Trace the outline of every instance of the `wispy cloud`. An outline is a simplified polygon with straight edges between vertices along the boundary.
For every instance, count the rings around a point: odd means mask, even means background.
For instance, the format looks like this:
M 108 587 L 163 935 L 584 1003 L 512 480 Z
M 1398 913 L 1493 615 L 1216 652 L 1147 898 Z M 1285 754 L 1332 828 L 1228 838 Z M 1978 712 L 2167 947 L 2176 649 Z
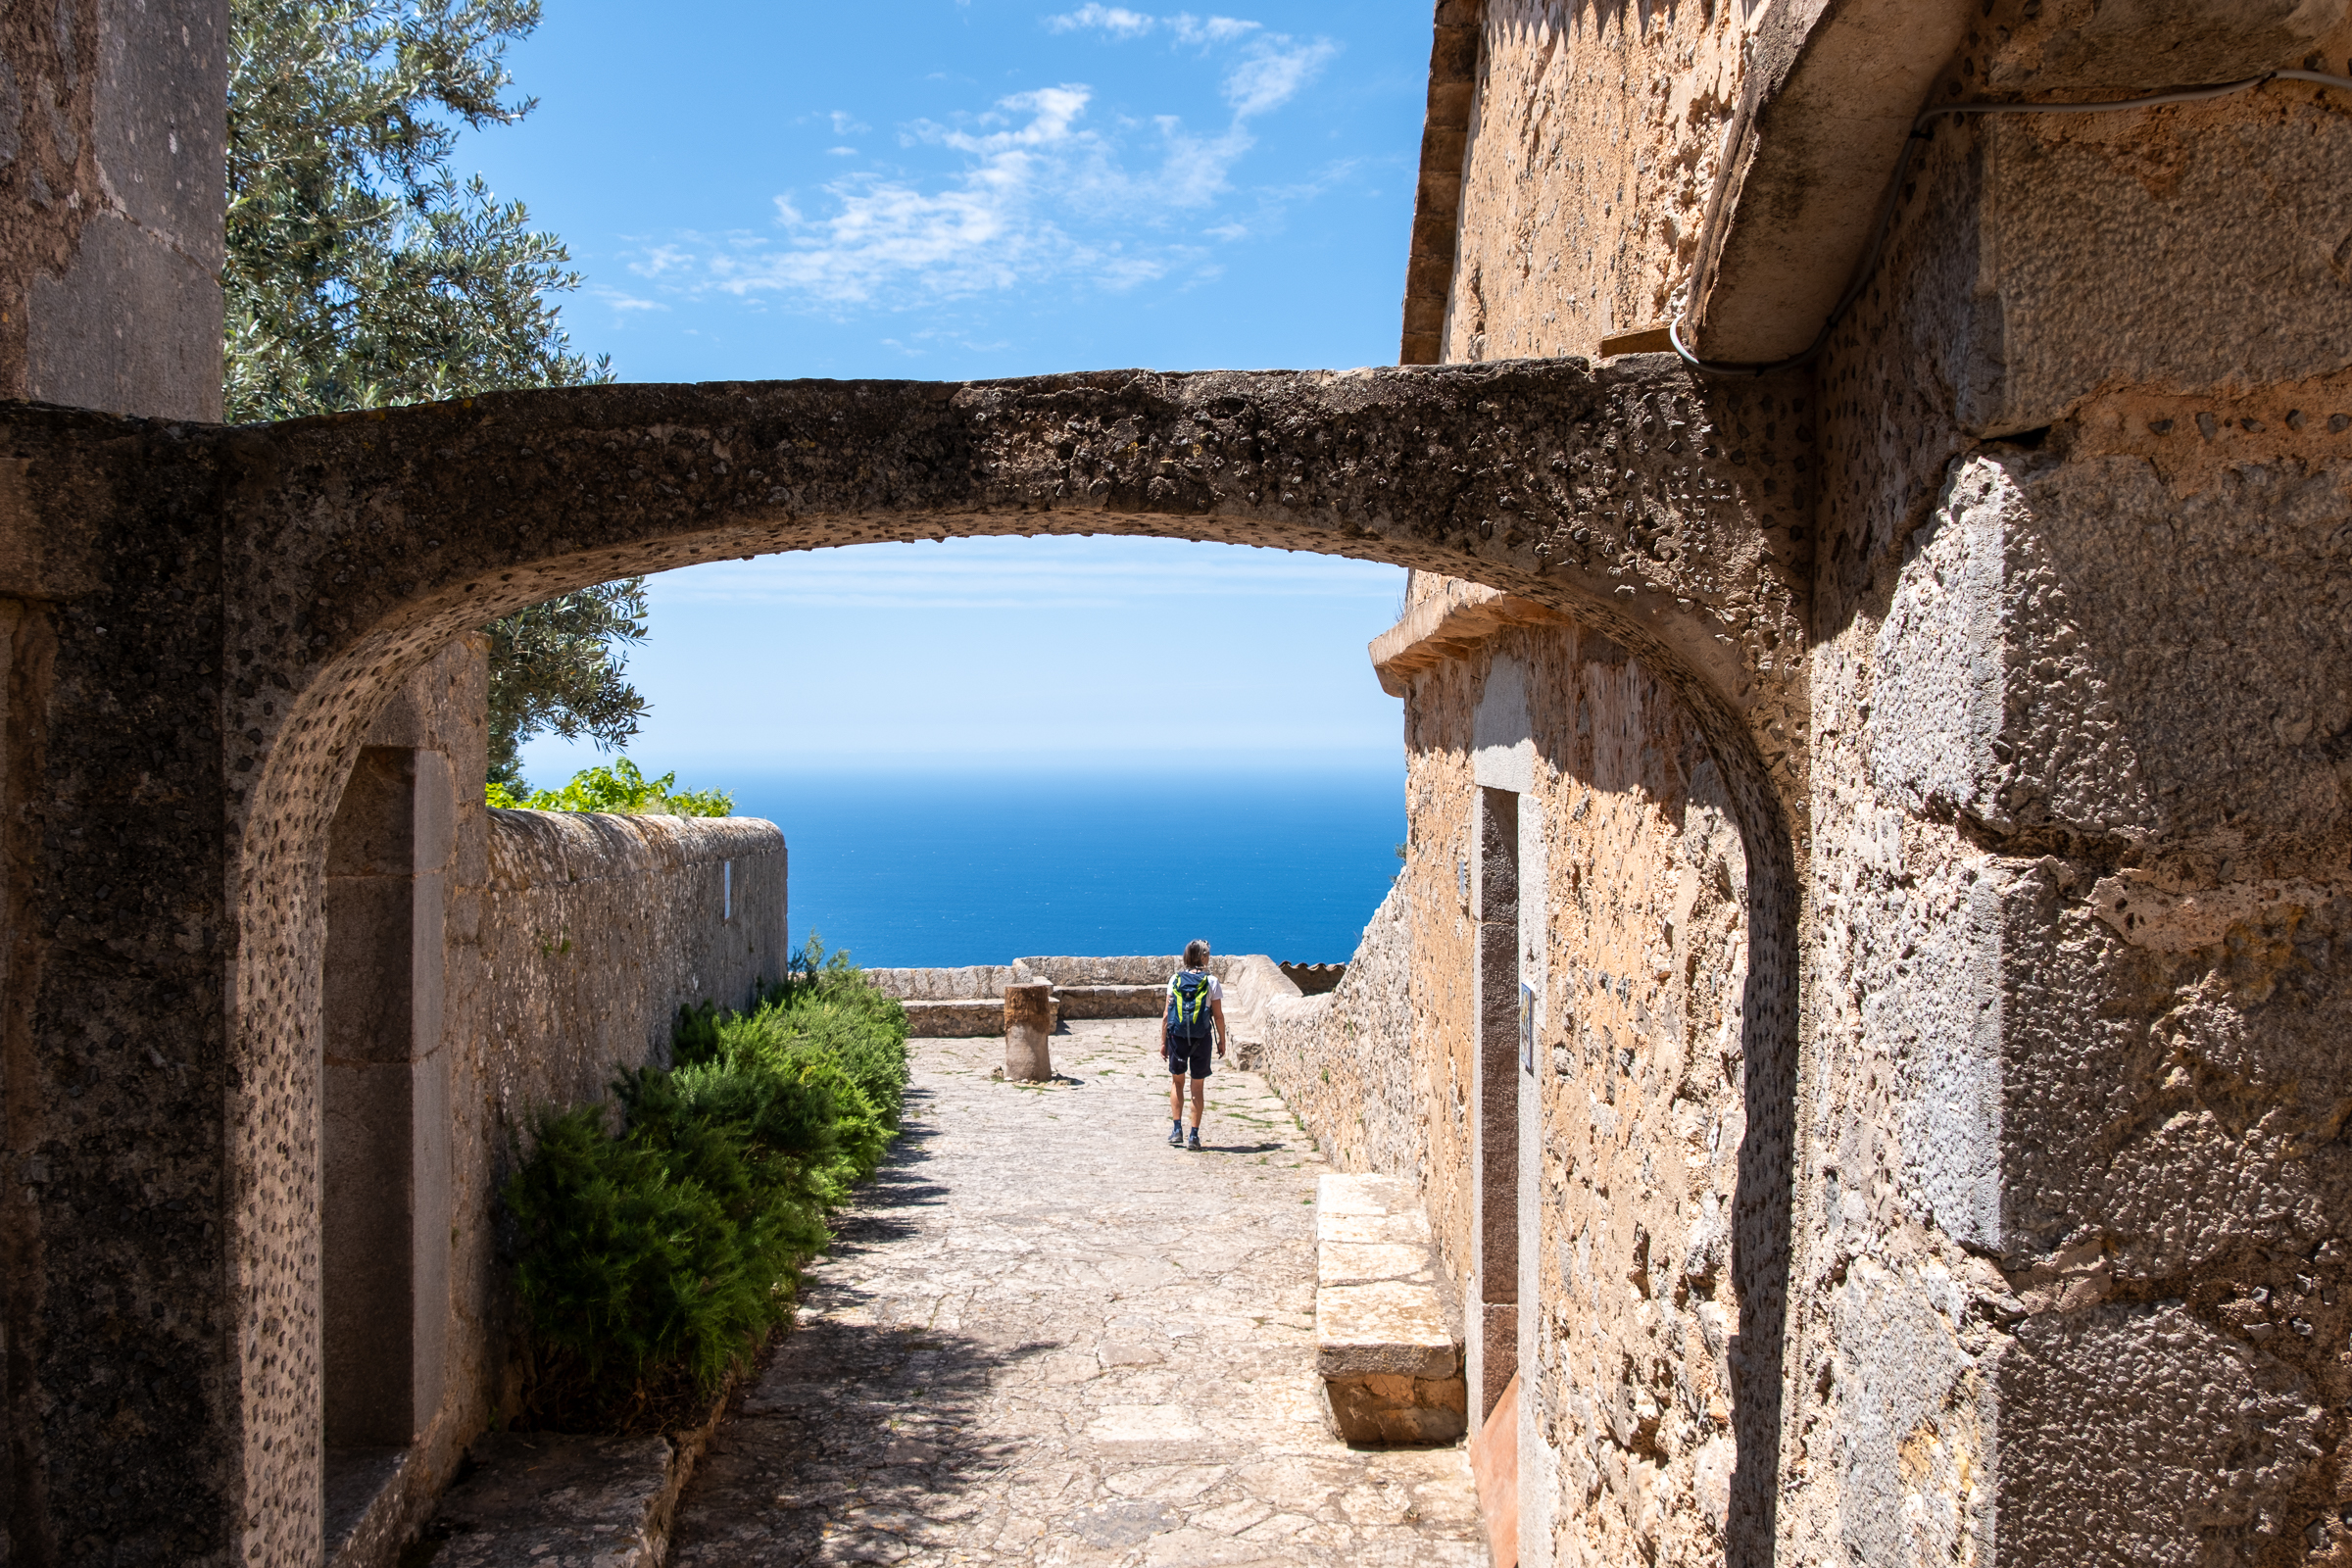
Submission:
M 1227 75 L 1223 94 L 1240 119 L 1270 112 L 1289 101 L 1315 76 L 1337 51 L 1337 46 L 1325 39 L 1299 43 L 1280 37 L 1255 40 L 1248 56 Z
M 1150 15 L 1121 8 L 1089 3 L 1075 12 L 1044 19 L 1049 29 L 1055 32 L 1097 29 L 1123 37 L 1135 37 L 1151 31 L 1155 27 L 1157 19 Z
M 989 538 L 850 547 L 706 564 L 678 574 L 666 592 L 673 599 L 710 603 L 949 610 L 1148 607 L 1174 597 L 1340 598 L 1393 604 L 1401 583 L 1398 568 L 1308 554 L 1179 541 Z
M 1328 39 L 1299 40 L 1233 17 L 1154 14 L 1090 3 L 1045 22 L 1050 30 L 1121 40 L 1155 34 L 1216 58 L 1223 123 L 1213 130 L 1196 130 L 1178 114 L 1094 120 L 1094 88 L 1075 81 L 1006 95 L 982 110 L 902 124 L 900 146 L 951 153 L 961 166 L 927 175 L 886 167 L 865 170 L 774 197 L 774 229 L 769 235 L 679 236 L 637 252 L 626 265 L 659 290 L 777 300 L 834 313 L 874 306 L 901 308 L 1051 283 L 1118 292 L 1210 268 L 1209 247 L 1267 227 L 1263 214 L 1240 217 L 1215 211 L 1234 191 L 1233 172 L 1256 142 L 1250 123 L 1295 99 L 1338 51 Z M 837 138 L 869 129 L 848 110 L 828 116 Z M 858 156 L 858 148 L 829 147 L 833 156 Z
M 633 295 L 621 289 L 600 284 L 590 286 L 586 291 L 589 297 L 616 312 L 642 312 L 666 311 L 671 308 L 665 303 Z
M 1201 18 L 1190 13 L 1176 13 L 1165 17 L 1090 3 L 1073 12 L 1045 18 L 1048 29 L 1056 33 L 1095 30 L 1124 39 L 1163 30 L 1180 43 L 1193 46 L 1213 46 L 1262 31 L 1261 23 L 1220 16 Z

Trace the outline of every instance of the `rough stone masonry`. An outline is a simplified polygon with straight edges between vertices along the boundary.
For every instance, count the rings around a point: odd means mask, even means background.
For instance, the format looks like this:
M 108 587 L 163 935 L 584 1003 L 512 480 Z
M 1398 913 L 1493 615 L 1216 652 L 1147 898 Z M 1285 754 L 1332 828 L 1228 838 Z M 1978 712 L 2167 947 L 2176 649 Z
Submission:
M 1754 5 L 1446 0 L 1438 7 L 1404 347 L 1412 367 L 1342 373 L 1102 372 L 991 384 L 787 383 L 580 389 L 231 430 L 205 423 L 218 213 L 170 160 L 217 158 L 220 0 L 109 1 L 9 20 L 0 147 L 0 383 L 74 406 L 0 412 L 0 621 L 8 629 L 0 1080 L 11 1561 L 315 1563 L 321 1551 L 319 1062 L 328 831 L 376 711 L 462 632 L 550 593 L 624 573 L 766 551 L 960 533 L 1122 531 L 1323 550 L 1415 567 L 1412 609 L 1380 666 L 1407 700 L 1409 859 L 1365 958 L 1292 1030 L 1300 1067 L 1359 1063 L 1368 1034 L 1405 1046 L 1315 1110 L 1328 1149 L 1416 1183 L 1467 1314 L 1472 1423 L 1517 1378 L 1519 1541 L 1529 1562 L 2277 1564 L 2352 1558 L 2345 1058 L 2352 484 L 2352 98 L 2308 80 L 2109 114 L 1914 119 L 1932 104 L 2067 103 L 2352 62 L 2346 0 L 1770 0 Z M 1637 354 L 1672 321 L 1699 357 L 1761 363 L 1822 341 L 1809 363 L 1726 376 Z

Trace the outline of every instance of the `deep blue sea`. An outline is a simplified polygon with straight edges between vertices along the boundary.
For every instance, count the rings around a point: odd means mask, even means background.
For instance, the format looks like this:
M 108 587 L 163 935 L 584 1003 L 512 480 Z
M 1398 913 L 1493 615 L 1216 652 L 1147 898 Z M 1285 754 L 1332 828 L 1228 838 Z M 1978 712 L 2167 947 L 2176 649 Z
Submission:
M 868 967 L 1003 963 L 1027 955 L 1171 954 L 1200 936 L 1222 954 L 1264 953 L 1282 961 L 1344 962 L 1399 867 L 1394 848 L 1405 836 L 1401 767 L 1342 772 L 1222 773 L 1181 779 L 1127 775 L 729 775 L 737 812 L 780 823 L 790 850 L 790 939 L 797 949 L 812 929 Z

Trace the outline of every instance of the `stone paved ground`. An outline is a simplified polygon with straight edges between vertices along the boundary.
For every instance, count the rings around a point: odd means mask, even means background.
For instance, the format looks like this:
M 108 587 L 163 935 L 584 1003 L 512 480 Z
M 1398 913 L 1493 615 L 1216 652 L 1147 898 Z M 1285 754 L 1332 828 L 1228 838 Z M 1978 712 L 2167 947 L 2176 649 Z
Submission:
M 1463 1450 L 1349 1451 L 1321 1426 L 1312 1369 L 1313 1179 L 1325 1168 L 1279 1100 L 1254 1073 L 1216 1075 L 1200 1155 L 1165 1146 L 1165 1079 L 1152 1051 L 1152 1019 L 1079 1022 L 1054 1040 L 1056 1069 L 1075 1081 L 1039 1088 L 991 1081 L 1002 1049 L 993 1041 L 917 1042 L 907 1130 L 810 1278 L 802 1318 L 706 1456 L 683 1501 L 671 1560 L 679 1568 L 814 1563 L 1119 1565 L 1147 1568 L 1263 1564 L 1477 1568 L 1486 1562 Z

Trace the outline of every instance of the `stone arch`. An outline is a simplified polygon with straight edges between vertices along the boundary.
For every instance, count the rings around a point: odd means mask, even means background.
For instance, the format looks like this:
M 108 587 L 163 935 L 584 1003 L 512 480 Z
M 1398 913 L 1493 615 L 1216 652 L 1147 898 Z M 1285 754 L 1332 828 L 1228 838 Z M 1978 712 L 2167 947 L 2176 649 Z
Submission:
M 1094 373 L 993 383 L 810 382 L 574 388 L 225 430 L 27 410 L 9 416 L 25 523 L 43 539 L 33 569 L 58 596 L 160 614 L 123 545 L 171 529 L 217 584 L 222 837 L 215 852 L 228 895 L 225 1184 L 234 1371 L 233 1506 L 260 1534 L 260 1557 L 315 1555 L 318 1348 L 316 1098 L 301 1067 L 319 1028 L 320 870 L 327 828 L 367 723 L 406 677 L 460 633 L 553 594 L 633 572 L 819 546 L 980 534 L 1130 533 L 1320 551 L 1466 577 L 1575 613 L 1649 662 L 1691 703 L 1731 782 L 1751 859 L 1750 1156 L 1743 1155 L 1743 1296 L 1755 1405 L 1741 1431 L 1745 1494 L 1769 1514 L 1778 1416 L 1779 1288 L 1786 1277 L 1796 1031 L 1796 842 L 1802 830 L 1806 392 L 1793 383 L 1701 383 L 1669 361 L 1645 358 L 1595 369 L 1579 361 L 1333 372 Z

